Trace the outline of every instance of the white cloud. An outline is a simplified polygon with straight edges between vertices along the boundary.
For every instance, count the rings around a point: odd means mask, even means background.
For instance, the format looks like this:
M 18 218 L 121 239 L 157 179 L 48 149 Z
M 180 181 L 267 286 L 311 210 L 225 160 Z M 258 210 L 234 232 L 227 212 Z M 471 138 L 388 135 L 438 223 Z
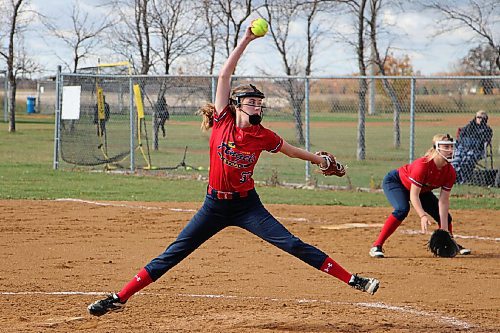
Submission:
M 395 25 L 398 21 L 397 15 L 393 13 L 392 10 L 388 9 L 386 10 L 384 10 L 382 14 L 382 23 L 388 25 Z

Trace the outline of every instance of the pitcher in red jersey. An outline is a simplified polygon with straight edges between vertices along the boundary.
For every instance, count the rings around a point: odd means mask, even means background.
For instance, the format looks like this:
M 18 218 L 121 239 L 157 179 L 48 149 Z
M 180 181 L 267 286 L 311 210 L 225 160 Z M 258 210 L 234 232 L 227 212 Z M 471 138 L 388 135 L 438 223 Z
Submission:
M 438 134 L 433 137 L 432 146 L 423 157 L 418 158 L 414 161 L 388 173 L 383 180 L 383 190 L 388 200 L 395 209 L 387 219 L 377 239 L 373 244 L 369 252 L 371 257 L 380 258 L 384 257 L 383 245 L 407 216 L 410 210 L 410 201 L 420 218 L 421 229 L 424 234 L 431 223 L 430 216 L 437 222 L 440 228 L 452 233 L 452 218 L 449 212 L 450 200 L 450 193 L 456 178 L 456 173 L 451 163 L 453 158 L 454 144 L 453 138 L 447 134 Z M 470 250 L 459 245 L 459 253 L 463 255 L 470 254 Z M 439 199 L 431 192 L 441 187 Z
M 199 110 L 203 118 L 202 129 L 212 129 L 210 140 L 210 161 L 209 182 L 204 204 L 180 233 L 175 241 L 160 255 L 150 262 L 119 292 L 89 305 L 88 309 L 91 315 L 99 316 L 111 311 L 120 311 L 131 296 L 152 282 L 158 279 L 215 234 L 229 226 L 237 226 L 250 232 L 277 247 L 287 252 L 315 268 L 331 275 L 359 290 L 373 294 L 378 290 L 379 280 L 351 274 L 320 250 L 302 241 L 293 235 L 266 210 L 254 188 L 253 171 L 262 151 L 273 153 L 280 152 L 292 158 L 298 158 L 318 165 L 324 170 L 330 163 L 328 159 L 288 144 L 277 134 L 261 125 L 264 94 L 254 85 L 239 86 L 231 91 L 230 84 L 232 74 L 241 55 L 250 42 L 257 38 L 248 27 L 245 35 L 226 61 L 219 74 L 215 104 L 207 104 Z

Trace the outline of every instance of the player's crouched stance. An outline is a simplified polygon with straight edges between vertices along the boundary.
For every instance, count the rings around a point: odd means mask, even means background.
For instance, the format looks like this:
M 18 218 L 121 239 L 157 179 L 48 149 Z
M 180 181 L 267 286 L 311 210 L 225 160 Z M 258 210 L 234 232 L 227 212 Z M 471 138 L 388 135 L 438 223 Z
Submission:
M 408 216 L 411 202 L 420 219 L 422 233 L 426 233 L 429 225 L 431 225 L 431 218 L 437 222 L 439 227 L 453 236 L 452 217 L 449 212 L 451 191 L 456 179 L 456 173 L 452 164 L 454 149 L 454 142 L 452 137 L 447 134 L 436 134 L 432 140 L 432 146 L 424 156 L 395 170 L 390 171 L 385 177 L 382 184 L 385 195 L 394 209 L 392 213 L 386 220 L 376 240 L 369 251 L 370 256 L 376 258 L 385 258 L 383 246 L 386 241 Z M 462 255 L 469 255 L 472 251 L 456 243 L 458 253 Z M 439 198 L 434 195 L 432 191 L 441 187 Z
M 379 280 L 372 278 L 366 278 L 350 273 L 318 248 L 304 242 L 292 234 L 264 208 L 254 187 L 253 172 L 262 151 L 273 153 L 280 152 L 292 158 L 298 158 L 318 165 L 324 175 L 344 176 L 345 172 L 344 166 L 336 161 L 333 155 L 326 152 L 311 153 L 291 145 L 275 133 L 261 125 L 264 107 L 264 94 L 253 85 L 249 84 L 239 86 L 230 91 L 231 75 L 234 71 L 238 60 L 249 43 L 257 38 L 248 27 L 243 38 L 227 59 L 219 75 L 215 103 L 204 106 L 200 111 L 203 116 L 202 129 L 212 129 L 210 140 L 210 171 L 206 197 L 202 206 L 180 233 L 176 240 L 161 254 L 149 263 L 119 292 L 92 304 L 87 308 L 91 314 L 99 316 L 111 311 L 121 311 L 125 303 L 131 296 L 162 276 L 210 238 L 228 226 L 237 226 L 250 232 L 317 269 L 333 276 L 356 289 L 373 295 L 379 289 Z

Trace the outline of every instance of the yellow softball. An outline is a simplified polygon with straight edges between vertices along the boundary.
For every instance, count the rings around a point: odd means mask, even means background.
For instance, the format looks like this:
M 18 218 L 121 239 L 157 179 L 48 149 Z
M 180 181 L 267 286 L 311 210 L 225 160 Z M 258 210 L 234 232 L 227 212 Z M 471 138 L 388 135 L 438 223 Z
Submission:
M 254 35 L 259 37 L 263 36 L 267 33 L 268 29 L 268 25 L 267 21 L 262 18 L 258 18 L 254 20 L 253 19 L 251 26 L 251 30 Z

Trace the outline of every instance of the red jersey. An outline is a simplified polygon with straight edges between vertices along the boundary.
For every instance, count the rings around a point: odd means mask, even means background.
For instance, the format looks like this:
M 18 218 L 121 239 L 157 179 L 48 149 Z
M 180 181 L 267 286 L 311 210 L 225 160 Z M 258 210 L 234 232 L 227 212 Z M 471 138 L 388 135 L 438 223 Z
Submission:
M 214 119 L 212 131 L 210 139 L 210 160 L 209 185 L 216 190 L 227 192 L 240 192 L 250 190 L 254 188 L 254 181 L 252 178 L 254 168 L 262 151 L 265 150 L 275 154 L 281 150 L 283 143 L 283 139 L 271 130 L 264 128 L 261 124 L 244 128 L 237 127 L 235 123 L 235 116 L 230 110 L 228 104 L 219 115 L 214 115 Z
M 448 163 L 440 170 L 438 169 L 433 160 L 427 161 L 427 157 L 420 157 L 410 164 L 406 164 L 398 169 L 399 174 L 401 181 L 406 188 L 410 191 L 411 183 L 421 188 L 421 192 L 428 192 L 440 187 L 446 191 L 451 191 L 452 187 L 455 182 L 456 176 L 456 172 L 452 165 Z

